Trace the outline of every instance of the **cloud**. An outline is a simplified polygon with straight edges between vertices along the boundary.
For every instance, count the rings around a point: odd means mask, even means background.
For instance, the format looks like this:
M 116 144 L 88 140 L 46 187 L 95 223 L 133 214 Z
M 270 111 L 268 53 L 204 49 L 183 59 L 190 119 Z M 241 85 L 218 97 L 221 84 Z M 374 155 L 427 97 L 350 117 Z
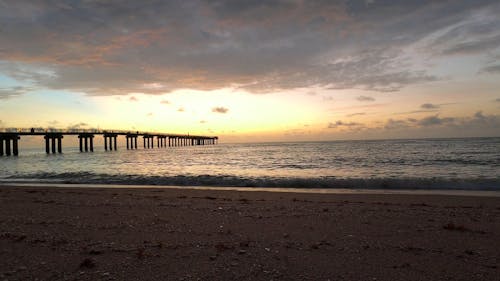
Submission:
M 425 103 L 421 105 L 420 108 L 429 110 L 432 109 L 439 109 L 440 107 L 440 105 L 428 103 Z
M 430 36 L 432 39 L 427 47 L 436 54 L 441 55 L 469 55 L 482 54 L 497 49 L 500 44 L 500 21 L 497 16 L 500 11 L 500 5 L 491 2 L 478 9 L 472 10 L 463 19 L 448 27 L 435 32 L 434 36 Z
M 428 116 L 420 119 L 411 118 L 396 120 L 398 119 L 388 119 L 381 129 L 390 130 L 396 130 L 419 131 L 426 132 L 429 130 L 436 130 L 452 132 L 457 135 L 461 135 L 465 132 L 470 132 L 474 131 L 475 133 L 482 132 L 482 134 L 494 132 L 500 133 L 500 116 L 496 115 L 485 115 L 482 111 L 478 111 L 474 115 L 467 117 L 440 117 L 437 115 Z M 371 129 L 376 130 L 376 127 Z
M 422 113 L 435 112 L 440 111 L 438 110 L 445 106 L 456 104 L 457 103 L 447 103 L 435 104 L 429 103 L 425 103 L 420 105 L 421 110 L 416 110 L 407 112 L 403 112 L 395 113 L 395 115 L 408 114 Z
M 385 125 L 384 124 L 384 129 L 391 130 L 409 128 L 408 121 L 404 120 L 400 120 L 388 119 Z
M 500 116 L 496 115 L 484 115 L 482 111 L 477 111 L 472 118 L 461 120 L 461 125 L 463 126 L 467 126 L 473 128 L 494 128 L 494 130 L 498 131 L 500 127 Z
M 401 51 L 381 49 L 374 49 L 372 50 L 362 50 L 347 57 L 342 57 L 330 62 L 327 62 L 320 65 L 313 65 L 307 64 L 299 69 L 289 69 L 267 75 L 264 79 L 259 79 L 247 84 L 242 84 L 239 88 L 252 92 L 263 93 L 274 92 L 297 88 L 301 88 L 311 86 L 318 86 L 333 90 L 344 89 L 360 89 L 372 91 L 387 92 L 391 92 L 398 91 L 408 85 L 429 82 L 438 80 L 439 79 L 420 70 L 411 70 L 406 67 L 399 56 Z
M 428 116 L 418 119 L 414 118 L 396 119 L 390 118 L 383 122 L 374 126 L 367 126 L 361 123 L 351 122 L 339 120 L 328 124 L 327 129 L 341 129 L 333 133 L 339 132 L 356 134 L 362 132 L 364 137 L 371 135 L 375 137 L 377 136 L 406 137 L 412 136 L 425 137 L 431 135 L 438 137 L 453 136 L 496 136 L 500 135 L 500 115 L 490 114 L 486 114 L 481 111 L 477 111 L 476 113 L 470 116 L 462 117 L 455 117 L 451 116 L 441 117 L 437 115 Z
M 483 38 L 480 40 L 475 41 L 471 41 L 460 43 L 443 50 L 443 54 L 449 55 L 464 54 L 475 54 L 498 48 L 500 44 L 500 35 L 496 35 L 496 36 L 488 38 Z
M 339 120 L 333 123 L 331 122 L 329 123 L 327 128 L 329 129 L 333 129 L 341 127 L 346 127 L 348 128 L 360 126 L 364 125 L 362 123 L 352 122 L 347 122 Z
M 479 72 L 481 73 L 496 74 L 500 73 L 500 64 L 496 65 L 494 65 L 483 67 Z
M 498 98 L 494 101 L 499 102 L 500 102 L 500 98 Z
M 139 100 L 134 96 L 131 96 L 129 99 L 129 101 L 136 102 Z
M 441 118 L 437 115 L 433 115 L 435 116 L 429 116 L 422 119 L 418 121 L 418 124 L 422 126 L 433 126 L 440 125 L 448 123 L 451 123 L 455 121 L 455 118 L 449 118 L 451 117 L 445 118 Z
M 214 107 L 213 109 L 212 107 L 212 112 L 224 114 L 228 112 L 230 110 L 224 107 Z
M 365 101 L 368 102 L 374 101 L 376 100 L 372 97 L 366 96 L 360 96 L 356 98 L 358 101 L 365 102 Z
M 86 128 L 90 125 L 89 124 L 82 122 L 72 125 L 68 126 L 68 129 L 72 130 L 76 130 Z M 57 120 L 55 124 L 54 122 L 54 125 L 58 124 Z
M 441 56 L 452 54 L 483 53 L 493 49 L 498 40 L 498 1 L 491 0 L 471 1 L 363 1 L 234 1 L 147 1 L 140 4 L 124 1 L 78 1 L 62 4 L 47 0 L 35 1 L 4 1 L 0 13 L 0 43 L 0 73 L 36 87 L 85 93 L 91 95 L 127 95 L 132 93 L 161 94 L 181 89 L 213 90 L 223 88 L 235 88 L 254 93 L 268 93 L 312 86 L 335 89 L 362 89 L 381 92 L 398 91 L 407 86 L 435 81 L 440 79 L 410 60 L 405 53 L 416 42 L 426 39 L 429 44 L 424 49 Z
M 354 113 L 345 115 L 348 117 L 359 116 L 366 115 L 366 113 L 364 112 L 360 112 L 358 113 Z
M 0 99 L 5 99 L 19 96 L 30 92 L 35 90 L 35 89 L 31 87 L 19 86 L 15 86 L 13 87 L 6 87 L 0 88 Z

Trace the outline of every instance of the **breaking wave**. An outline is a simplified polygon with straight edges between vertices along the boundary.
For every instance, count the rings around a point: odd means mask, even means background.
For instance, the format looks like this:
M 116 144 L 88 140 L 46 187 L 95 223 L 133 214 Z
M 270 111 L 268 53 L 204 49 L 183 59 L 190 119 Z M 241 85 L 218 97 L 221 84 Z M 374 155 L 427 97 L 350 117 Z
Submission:
M 76 184 L 105 184 L 128 185 L 152 185 L 175 186 L 205 186 L 228 187 L 300 188 L 353 189 L 390 189 L 435 190 L 487 190 L 500 191 L 500 178 L 475 178 L 471 179 L 439 178 L 349 178 L 325 177 L 308 178 L 294 177 L 242 177 L 230 175 L 197 175 L 153 176 L 135 175 L 97 174 L 86 172 L 78 172 L 76 173 L 50 173 L 20 174 L 4 177 L 0 181 L 4 183 L 15 182 L 59 183 Z

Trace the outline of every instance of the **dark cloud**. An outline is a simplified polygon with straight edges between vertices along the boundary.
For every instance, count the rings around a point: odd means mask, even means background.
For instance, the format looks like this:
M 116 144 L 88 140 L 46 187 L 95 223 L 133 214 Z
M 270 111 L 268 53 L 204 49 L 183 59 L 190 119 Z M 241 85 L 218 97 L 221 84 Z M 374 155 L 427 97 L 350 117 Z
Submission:
M 440 105 L 428 103 L 424 103 L 426 104 L 422 104 L 420 107 L 420 108 L 429 110 L 430 109 L 439 109 L 440 107 Z
M 496 115 L 484 115 L 482 111 L 477 111 L 471 119 L 465 120 L 461 122 L 461 125 L 468 125 L 469 127 L 476 128 L 494 128 L 494 130 L 498 131 L 500 127 L 500 116 Z
M 230 110 L 224 107 L 214 107 L 213 109 L 212 107 L 212 112 L 224 114 L 228 112 Z
M 455 104 L 457 103 L 447 103 L 435 104 L 429 103 L 425 103 L 421 105 L 420 106 L 421 110 L 416 110 L 407 112 L 403 112 L 395 113 L 397 115 L 406 114 L 425 113 L 431 112 L 435 112 L 439 111 L 442 107 Z
M 385 123 L 384 128 L 390 130 L 396 129 L 425 128 L 435 127 L 448 128 L 453 128 L 457 130 L 487 129 L 498 130 L 500 127 L 500 116 L 496 115 L 485 115 L 482 111 L 478 111 L 473 116 L 467 117 L 444 117 L 442 118 L 437 115 L 428 116 L 421 119 L 410 118 L 399 120 L 390 119 Z
M 391 130 L 397 129 L 401 129 L 408 128 L 409 126 L 408 121 L 404 120 L 399 120 L 389 119 L 384 126 L 384 129 Z
M 344 121 L 339 121 L 329 124 L 327 128 L 332 129 L 339 129 L 345 133 L 358 133 L 362 131 L 364 136 L 373 134 L 375 136 L 388 136 L 399 137 L 418 136 L 422 137 L 432 135 L 437 137 L 452 136 L 496 136 L 500 135 L 500 115 L 490 114 L 485 114 L 480 110 L 471 116 L 461 117 L 442 117 L 435 115 L 429 116 L 419 119 L 412 118 L 398 119 L 391 118 L 380 124 L 374 127 L 369 127 L 364 124 Z
M 433 115 L 435 116 L 429 116 L 422 119 L 418 121 L 418 124 L 421 126 L 432 126 L 445 124 L 454 122 L 455 120 L 455 118 L 449 118 L 451 117 L 445 118 L 441 118 L 437 115 Z
M 0 2 L 0 43 L 0 73 L 38 87 L 78 91 L 94 95 L 118 95 L 134 93 L 159 94 L 182 88 L 205 90 L 234 87 L 257 93 L 264 93 L 311 86 L 338 89 L 364 89 L 374 91 L 397 91 L 409 85 L 434 81 L 438 78 L 411 64 L 404 53 L 407 47 L 421 40 L 432 37 L 429 48 L 441 54 L 456 54 L 487 51 L 494 47 L 498 39 L 498 20 L 494 17 L 499 5 L 495 0 L 419 1 L 282 1 L 278 0 L 264 1 L 117 1 L 35 1 L 19 0 Z M 482 20 L 469 18 L 479 10 L 494 14 Z M 437 30 L 441 35 L 435 36 Z
M 359 101 L 363 102 L 368 101 L 368 102 L 375 101 L 375 98 L 367 96 L 358 96 L 360 97 L 355 98 Z
M 475 113 L 474 116 L 476 119 L 485 120 L 486 118 L 486 116 L 481 112 L 483 111 L 479 111 Z
M 484 67 L 480 70 L 480 73 L 496 74 L 500 73 L 500 64 L 496 65 L 492 65 Z

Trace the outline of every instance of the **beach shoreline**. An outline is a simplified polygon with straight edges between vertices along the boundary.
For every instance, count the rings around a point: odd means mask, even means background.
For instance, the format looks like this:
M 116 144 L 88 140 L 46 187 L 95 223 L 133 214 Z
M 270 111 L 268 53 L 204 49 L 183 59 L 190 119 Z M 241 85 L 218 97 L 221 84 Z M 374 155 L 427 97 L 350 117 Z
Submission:
M 499 280 L 500 242 L 500 197 L 484 193 L 474 195 L 474 191 L 451 191 L 457 194 L 440 194 L 436 191 L 415 193 L 400 191 L 357 190 L 320 192 L 291 192 L 287 190 L 248 190 L 206 187 L 111 186 L 103 185 L 13 184 L 1 183 L 0 188 L 0 279 L 15 280 L 37 279 L 42 280 L 327 280 Z
M 419 195 L 434 195 L 457 196 L 492 197 L 500 197 L 500 191 L 490 190 L 444 189 L 383 189 L 375 188 L 371 189 L 361 188 L 304 188 L 282 187 L 252 187 L 230 186 L 204 186 L 182 185 L 149 185 L 127 184 L 98 184 L 76 183 L 52 183 L 28 182 L 24 181 L 0 181 L 0 187 L 28 187 L 37 188 L 35 187 L 45 188 L 49 187 L 56 188 L 81 188 L 104 189 L 169 189 L 192 190 L 221 191 L 259 192 L 295 193 L 316 194 L 394 194 Z

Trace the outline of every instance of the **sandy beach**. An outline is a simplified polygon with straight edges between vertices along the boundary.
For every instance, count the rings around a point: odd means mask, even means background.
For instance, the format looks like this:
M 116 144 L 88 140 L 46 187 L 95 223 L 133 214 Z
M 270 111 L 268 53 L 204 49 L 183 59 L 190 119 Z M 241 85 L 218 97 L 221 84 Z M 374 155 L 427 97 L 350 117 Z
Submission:
M 312 194 L 277 192 L 251 192 L 179 189 L 151 189 L 7 186 L 0 186 L 0 280 L 500 280 L 500 197 L 435 195 L 387 194 Z

